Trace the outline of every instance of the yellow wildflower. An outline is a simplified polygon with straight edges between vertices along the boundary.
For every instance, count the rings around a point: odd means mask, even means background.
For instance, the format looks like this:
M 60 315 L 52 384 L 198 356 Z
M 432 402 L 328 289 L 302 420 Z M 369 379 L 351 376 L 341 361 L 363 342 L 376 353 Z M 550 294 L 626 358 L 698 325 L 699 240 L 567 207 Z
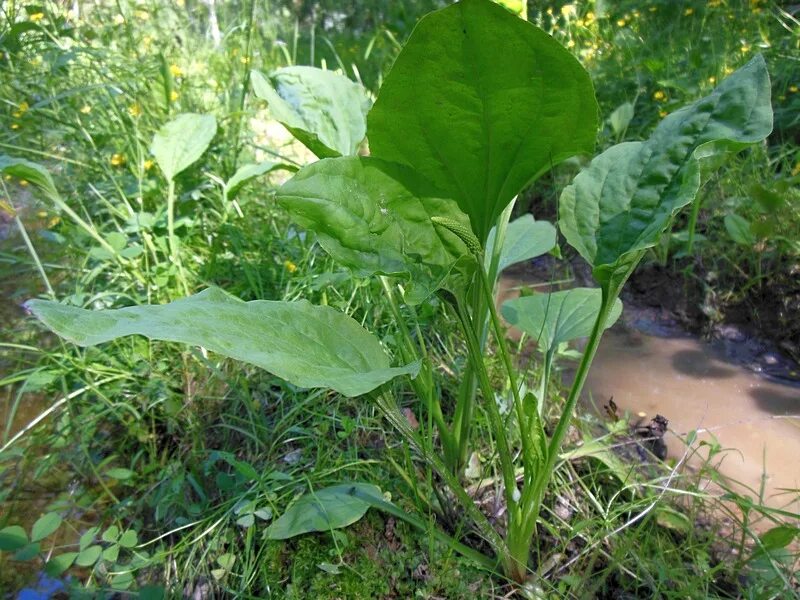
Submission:
M 797 93 L 798 91 L 798 86 L 796 85 L 790 85 L 788 89 L 790 93 Z
M 664 110 L 660 110 L 659 113 L 659 117 L 661 118 L 665 118 L 668 114 L 668 112 Z
M 297 269 L 297 265 L 290 260 L 289 261 L 288 259 L 284 261 L 284 265 L 286 269 L 290 273 L 294 273 Z
M 590 11 L 586 13 L 585 17 L 585 21 L 588 25 L 589 24 L 593 22 L 595 18 L 595 16 L 594 12 Z
M 742 44 L 741 49 L 740 47 L 742 53 L 747 53 L 749 52 L 751 48 L 750 45 L 745 43 L 746 44 Z
M 143 167 L 145 171 L 149 171 L 154 165 L 154 161 L 149 159 L 148 159 L 144 161 L 143 166 Z
M 653 99 L 660 102 L 665 100 L 666 98 L 666 94 L 661 90 L 657 90 L 653 95 Z
M 179 94 L 177 91 L 173 90 L 172 90 L 170 94 L 170 101 L 174 102 L 178 100 L 179 96 Z
M 652 6 L 650 6 L 649 9 L 650 12 L 656 12 L 658 9 L 658 7 L 654 5 Z
M 24 179 L 21 179 L 19 182 L 19 183 L 22 187 L 26 187 L 28 185 L 28 181 Z
M 11 125 L 11 129 L 14 130 L 15 130 L 19 129 L 20 125 L 18 123 L 14 123 Z
M 27 102 L 23 101 L 18 105 L 18 109 L 17 111 L 20 115 L 23 114 L 29 110 L 29 105 Z
M 42 219 L 47 217 L 48 215 L 47 211 L 41 210 L 36 213 L 37 218 L 42 218 Z
M 5 181 L 11 181 L 12 177 L 11 175 L 5 175 L 4 177 Z
M 114 22 L 116 25 L 120 25 L 124 23 L 126 21 L 125 20 L 124 16 L 120 14 L 116 14 L 114 18 Z
M 173 77 L 180 77 L 184 74 L 183 73 L 179 66 L 175 64 L 171 64 L 169 68 L 169 70 Z
M 86 104 L 80 108 L 80 112 L 83 114 L 88 114 L 91 112 L 92 108 L 90 105 Z
M 128 112 L 131 117 L 135 118 L 139 117 L 142 113 L 141 107 L 138 103 L 134 103 L 128 107 Z
M 124 156 L 118 153 L 116 153 L 111 156 L 110 161 L 111 165 L 117 167 L 115 166 L 120 166 L 124 164 L 125 160 Z
M 712 76 L 711 75 L 708 79 L 708 82 L 711 84 L 715 84 L 716 82 L 716 77 Z
M 240 58 L 240 61 L 241 63 L 246 65 L 250 63 L 251 59 L 250 57 L 246 57 L 244 56 Z
M 734 69 L 733 68 L 729 66 L 725 66 L 723 69 L 723 73 L 726 75 L 729 75 L 734 72 Z
M 619 18 L 616 23 L 620 27 L 624 27 L 626 24 L 626 20 L 623 18 Z
M 29 20 L 32 22 L 36 22 L 41 21 L 44 17 L 44 13 L 40 12 L 39 12 L 34 13 L 29 15 Z
M 568 48 L 572 48 L 575 46 L 575 42 L 573 39 L 569 39 L 571 40 L 568 40 L 567 45 Z
M 792 177 L 799 175 L 800 175 L 800 161 L 798 161 L 794 167 L 791 172 Z
M 694 9 L 691 7 L 688 8 L 684 10 L 684 16 L 690 16 L 694 13 Z

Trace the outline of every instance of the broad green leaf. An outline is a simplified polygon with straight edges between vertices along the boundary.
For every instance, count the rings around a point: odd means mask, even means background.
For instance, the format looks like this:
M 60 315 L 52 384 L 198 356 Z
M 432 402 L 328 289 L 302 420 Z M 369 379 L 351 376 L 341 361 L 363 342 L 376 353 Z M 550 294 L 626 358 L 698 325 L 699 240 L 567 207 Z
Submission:
M 268 77 L 255 70 L 250 75 L 254 91 L 258 97 L 268 102 L 271 115 L 282 124 L 301 142 L 320 158 L 356 154 L 366 132 L 366 114 L 369 109 L 370 101 L 363 87 L 344 76 L 330 71 L 308 66 L 292 66 L 275 70 Z
M 309 532 L 324 531 L 345 527 L 361 519 L 371 505 L 367 502 L 353 495 L 358 491 L 367 494 L 381 496 L 380 489 L 373 485 L 362 483 L 349 483 L 332 486 L 303 496 L 288 508 L 284 514 L 269 526 L 267 533 L 268 539 L 286 539 Z
M 178 116 L 173 120 L 166 124 L 155 134 L 151 147 L 151 152 L 154 156 L 166 179 L 171 180 L 198 160 L 208 148 L 216 133 L 217 127 L 216 118 L 212 115 L 204 115 L 192 113 L 185 113 Z
M 468 253 L 458 236 L 430 221 L 433 216 L 447 217 L 468 226 L 468 220 L 452 200 L 445 199 L 416 173 L 403 166 L 368 157 L 343 157 L 322 160 L 303 168 L 277 191 L 277 200 L 298 224 L 315 232 L 323 248 L 339 262 L 360 276 L 379 274 L 409 278 L 413 288 L 405 299 L 410 302 L 420 301 L 436 290 L 461 256 Z
M 0 174 L 15 177 L 19 179 L 28 181 L 42 190 L 51 200 L 55 198 L 60 199 L 59 194 L 52 178 L 48 171 L 43 167 L 35 163 L 23 159 L 0 155 Z
M 554 226 L 546 221 L 535 221 L 532 215 L 526 214 L 508 224 L 498 266 L 498 273 L 510 266 L 543 255 L 555 247 L 557 234 Z M 487 251 L 485 257 L 486 267 L 488 270 L 491 259 L 490 251 L 494 244 L 495 228 L 493 227 L 489 234 L 486 245 Z
M 551 293 L 545 293 L 516 298 L 505 302 L 501 309 L 503 317 L 512 325 L 529 335 L 536 342 L 542 351 L 546 352 L 561 343 L 590 335 L 601 306 L 602 294 L 601 290 L 596 288 L 577 288 L 569 290 Z M 622 302 L 617 299 L 606 322 L 606 328 L 612 326 L 622 313 Z
M 724 216 L 724 225 L 728 234 L 735 243 L 746 246 L 752 246 L 756 241 L 755 237 L 751 229 L 751 222 L 734 213 L 731 213 Z
M 769 80 L 763 58 L 758 56 L 722 82 L 712 94 L 670 115 L 662 121 L 647 141 L 625 143 L 613 146 L 593 160 L 562 193 L 560 205 L 560 227 L 567 240 L 592 265 L 595 278 L 603 285 L 628 273 L 645 249 L 654 246 L 680 209 L 694 200 L 701 183 L 701 173 L 718 164 L 726 152 L 739 150 L 766 137 L 772 129 Z
M 108 477 L 122 481 L 130 479 L 135 476 L 135 473 L 129 469 L 118 467 L 114 468 L 111 468 L 104 473 Z
M 45 514 L 41 517 L 33 524 L 31 532 L 31 541 L 36 542 L 40 541 L 55 532 L 61 524 L 62 520 L 61 516 L 58 513 L 53 512 Z
M 217 288 L 209 288 L 201 293 L 163 305 L 141 306 L 101 311 L 92 311 L 43 300 L 32 300 L 27 305 L 33 313 L 57 334 L 79 345 L 95 345 L 124 336 L 138 334 L 154 339 L 202 346 L 214 352 L 258 366 L 300 387 L 327 387 L 350 397 L 363 394 L 399 375 L 416 373 L 418 364 L 390 369 L 389 359 L 378 340 L 351 318 L 330 307 L 313 305 L 304 300 L 295 302 L 259 301 L 244 302 Z
M 657 506 L 654 511 L 656 522 L 662 527 L 680 532 L 686 534 L 690 533 L 693 528 L 693 523 L 686 515 L 671 508 L 664 506 Z
M 52 557 L 47 563 L 44 568 L 45 572 L 52 577 L 57 577 L 64 573 L 73 563 L 78 556 L 78 552 L 68 552 Z
M 14 561 L 26 561 L 30 560 L 39 555 L 41 548 L 40 542 L 31 542 L 17 551 L 13 556 Z
M 117 541 L 120 532 L 118 527 L 116 525 L 112 525 L 104 531 L 101 538 L 104 542 L 113 543 Z
M 102 552 L 102 546 L 98 545 L 92 545 L 79 553 L 75 560 L 75 564 L 85 567 L 94 565 L 100 557 Z
M 385 80 L 368 118 L 368 134 L 372 156 L 412 166 L 457 203 L 470 219 L 474 233 L 483 244 L 501 211 L 522 189 L 554 165 L 575 154 L 592 152 L 598 123 L 598 111 L 590 78 L 579 62 L 550 35 L 487 0 L 464 0 L 421 18 Z
M 243 165 L 236 172 L 225 184 L 225 194 L 228 200 L 233 199 L 240 189 L 248 182 L 258 177 L 277 170 L 297 171 L 296 167 L 284 163 L 266 162 Z
M 21 526 L 15 525 L 0 529 L 0 551 L 13 551 L 23 547 L 28 544 L 29 540 L 26 532 Z

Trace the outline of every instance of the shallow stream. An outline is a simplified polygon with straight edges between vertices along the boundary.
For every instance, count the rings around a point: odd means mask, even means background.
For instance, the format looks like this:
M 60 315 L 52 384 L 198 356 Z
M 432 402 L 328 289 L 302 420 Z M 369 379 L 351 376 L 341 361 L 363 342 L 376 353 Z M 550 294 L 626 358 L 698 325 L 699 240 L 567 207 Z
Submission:
M 752 340 L 737 335 L 715 345 L 690 336 L 675 326 L 664 326 L 649 317 L 648 313 L 627 305 L 619 323 L 606 332 L 588 378 L 583 400 L 585 405 L 601 412 L 612 396 L 620 412 L 626 411 L 632 415 L 632 424 L 639 420 L 645 425 L 659 413 L 669 420 L 669 431 L 665 437 L 671 457 L 680 458 L 687 448 L 680 438 L 693 431 L 698 432 L 697 443 L 714 438 L 724 450 L 712 462 L 737 491 L 747 493 L 755 499 L 762 485 L 765 504 L 800 512 L 800 386 L 768 379 L 761 363 L 778 361 L 771 352 L 754 353 Z M 501 279 L 500 301 L 515 296 L 519 288 L 532 284 L 541 292 L 550 287 L 537 278 L 519 274 Z M 697 455 L 690 464 L 698 464 Z M 785 363 L 781 363 L 782 370 L 787 371 Z

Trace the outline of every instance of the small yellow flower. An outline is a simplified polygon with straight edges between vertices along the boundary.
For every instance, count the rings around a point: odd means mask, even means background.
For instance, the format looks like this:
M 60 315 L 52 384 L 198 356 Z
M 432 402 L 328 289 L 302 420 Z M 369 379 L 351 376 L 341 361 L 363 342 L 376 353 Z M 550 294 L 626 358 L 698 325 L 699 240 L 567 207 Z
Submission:
M 571 40 L 568 40 L 567 45 L 568 48 L 572 48 L 575 46 L 575 42 L 573 39 L 569 39 Z
M 141 107 L 138 103 L 134 103 L 128 107 L 128 112 L 131 117 L 135 118 L 139 117 L 142 113 Z
M 179 94 L 177 91 L 173 90 L 172 90 L 170 94 L 170 101 L 174 102 L 178 100 L 179 96 Z
M 657 90 L 653 95 L 653 99 L 660 102 L 665 100 L 666 98 L 666 94 L 661 90 Z
M 143 166 L 143 167 L 145 171 L 149 171 L 154 165 L 154 161 L 149 159 L 148 159 L 144 161 Z
M 241 63 L 246 65 L 250 63 L 251 61 L 251 57 L 246 57 L 244 56 L 240 58 L 240 61 Z
M 38 12 L 29 15 L 29 20 L 32 22 L 37 22 L 41 21 L 44 17 L 44 13 L 40 12 Z
M 650 6 L 649 9 L 650 12 L 656 12 L 658 9 L 658 7 L 654 5 L 652 6 Z
M 297 269 L 297 265 L 290 260 L 289 261 L 288 259 L 284 261 L 284 265 L 286 269 L 289 273 L 294 273 Z
M 5 175 L 4 178 L 5 181 L 10 181 L 12 180 L 12 176 L 10 175 Z
M 120 14 L 116 14 L 114 18 L 114 22 L 116 25 L 120 25 L 124 23 L 126 21 L 125 20 L 124 16 Z
M 19 129 L 20 125 L 18 123 L 14 123 L 11 125 L 11 129 L 14 130 L 15 130 Z
M 169 70 L 173 77 L 180 77 L 184 74 L 183 73 L 179 66 L 175 64 L 171 64 L 169 68 Z
M 668 112 L 664 110 L 660 110 L 659 113 L 659 117 L 661 118 L 665 118 L 668 114 Z
M 749 52 L 751 48 L 750 45 L 746 44 L 742 44 L 741 48 L 740 48 L 742 53 L 747 53 Z
M 798 91 L 798 86 L 796 85 L 790 85 L 788 89 L 790 93 L 797 93 Z
M 36 213 L 37 218 L 42 218 L 42 219 L 47 217 L 48 215 L 47 211 L 41 210 Z
M 795 165 L 791 172 L 792 177 L 799 175 L 800 175 L 800 161 L 798 161 Z
M 694 12 L 694 10 L 691 6 L 684 11 L 684 16 L 691 16 Z
M 86 104 L 79 109 L 79 111 L 83 114 L 88 114 L 92 111 L 92 107 L 90 105 Z
M 18 113 L 23 114 L 29 110 L 29 105 L 27 102 L 23 101 L 18 106 Z
M 725 66 L 723 69 L 723 73 L 726 75 L 729 75 L 734 72 L 734 69 L 733 68 L 729 66 Z
M 716 77 L 712 76 L 711 75 L 708 79 L 708 82 L 711 84 L 715 84 L 716 82 Z
M 619 18 L 616 23 L 620 27 L 624 27 L 626 24 L 626 20 L 623 18 Z
M 22 187 L 26 187 L 28 185 L 28 181 L 24 179 L 21 179 L 19 182 L 19 183 Z
M 111 156 L 110 161 L 111 165 L 117 167 L 115 166 L 120 166 L 124 164 L 125 160 L 124 156 L 118 153 L 116 153 Z
M 590 11 L 586 13 L 585 17 L 585 21 L 588 25 L 589 24 L 593 22 L 595 18 L 595 16 L 594 12 Z

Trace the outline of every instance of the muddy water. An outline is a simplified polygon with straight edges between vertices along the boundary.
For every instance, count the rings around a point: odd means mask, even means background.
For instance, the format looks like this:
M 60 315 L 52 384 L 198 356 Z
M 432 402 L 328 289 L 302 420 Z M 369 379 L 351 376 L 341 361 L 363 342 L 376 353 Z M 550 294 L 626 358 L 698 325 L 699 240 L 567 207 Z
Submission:
M 645 422 L 659 413 L 669 418 L 671 433 L 665 438 L 672 456 L 681 456 L 686 447 L 676 435 L 698 430 L 698 440 L 715 438 L 723 448 L 735 449 L 716 459 L 722 474 L 753 490 L 758 490 L 764 474 L 766 503 L 774 507 L 784 506 L 799 495 L 782 493 L 782 489 L 800 489 L 800 388 L 771 382 L 739 366 L 727 362 L 707 344 L 692 338 L 666 338 L 649 336 L 634 330 L 612 329 L 605 335 L 587 382 L 587 388 L 595 404 L 602 406 L 612 395 L 618 407 L 633 414 L 646 413 Z M 800 509 L 796 501 L 793 509 Z
M 727 359 L 721 351 L 700 340 L 686 336 L 674 327 L 661 328 L 643 317 L 643 313 L 628 306 L 619 324 L 606 332 L 588 379 L 584 394 L 584 405 L 601 410 L 611 396 L 621 410 L 631 413 L 633 422 L 640 418 L 645 424 L 658 413 L 668 418 L 671 432 L 665 437 L 671 456 L 680 457 L 687 449 L 678 436 L 697 430 L 697 441 L 715 438 L 723 448 L 730 449 L 713 462 L 736 490 L 744 492 L 746 488 L 759 491 L 764 474 L 766 504 L 800 511 L 800 491 L 790 495 L 780 490 L 800 490 L 800 387 L 772 382 L 737 363 Z M 517 273 L 501 278 L 499 301 L 516 296 L 520 288 L 532 287 L 539 293 L 553 288 L 531 273 Z M 660 335 L 649 335 L 640 331 L 641 326 Z

